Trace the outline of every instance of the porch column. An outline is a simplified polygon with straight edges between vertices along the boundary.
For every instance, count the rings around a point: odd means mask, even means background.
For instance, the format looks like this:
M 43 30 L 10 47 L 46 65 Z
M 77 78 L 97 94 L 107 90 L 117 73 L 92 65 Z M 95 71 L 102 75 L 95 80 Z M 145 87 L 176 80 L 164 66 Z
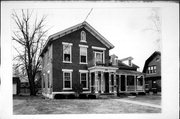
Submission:
M 144 75 L 142 76 L 143 80 L 142 79 L 143 82 L 143 89 L 145 92 L 145 82 Z
M 104 76 L 102 70 L 101 73 L 101 93 L 104 93 Z
M 116 80 L 116 73 L 112 74 L 114 75 L 114 84 L 113 89 L 114 87 L 114 93 L 117 93 L 117 89 Z
M 90 92 L 92 92 L 91 86 L 92 88 L 91 79 L 91 72 L 89 72 L 89 84 Z
M 113 92 L 112 91 L 111 86 L 111 73 L 109 71 L 109 93 Z
M 125 88 L 126 86 L 125 91 L 127 91 L 127 75 L 125 75 Z
M 99 72 L 95 71 L 95 93 L 98 93 L 98 79 L 97 81 L 98 77 L 98 73 Z
M 137 86 L 136 84 L 137 78 L 136 80 L 136 75 L 134 75 L 134 90 L 136 91 Z
M 118 89 L 120 93 L 121 89 L 121 75 L 119 75 L 119 82 L 118 86 L 119 84 L 119 89 Z

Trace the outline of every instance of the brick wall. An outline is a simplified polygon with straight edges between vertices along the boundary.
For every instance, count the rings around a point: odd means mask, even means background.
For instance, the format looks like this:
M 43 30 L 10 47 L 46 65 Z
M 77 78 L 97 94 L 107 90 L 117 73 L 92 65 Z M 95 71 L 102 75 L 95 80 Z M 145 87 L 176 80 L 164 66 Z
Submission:
M 80 75 L 79 70 L 87 70 L 87 68 L 88 68 L 86 64 L 81 64 L 79 63 L 80 51 L 79 44 L 83 45 L 87 45 L 89 46 L 87 50 L 88 58 L 88 62 L 92 61 L 93 59 L 93 49 L 90 47 L 93 46 L 106 48 L 105 55 L 106 62 L 108 61 L 109 57 L 109 51 L 107 47 L 98 40 L 90 33 L 85 29 L 83 28 L 64 36 L 54 41 L 53 40 L 52 46 L 53 44 L 53 61 L 52 59 L 53 67 L 53 91 L 56 92 L 62 91 L 63 85 L 63 74 L 62 69 L 73 69 L 72 76 L 72 87 L 76 84 L 80 84 Z M 65 42 L 72 43 L 72 63 L 63 63 L 63 47 L 62 42 Z M 83 29 L 86 33 L 86 39 L 87 43 L 81 42 L 80 41 L 80 34 Z

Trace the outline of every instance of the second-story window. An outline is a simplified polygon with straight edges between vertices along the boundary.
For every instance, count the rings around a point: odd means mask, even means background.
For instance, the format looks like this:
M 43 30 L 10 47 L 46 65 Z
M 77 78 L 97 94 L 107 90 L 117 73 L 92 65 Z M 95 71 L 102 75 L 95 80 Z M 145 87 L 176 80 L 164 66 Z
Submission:
M 87 48 L 85 47 L 80 47 L 80 63 L 87 63 Z
M 95 60 L 96 64 L 102 64 L 103 62 L 103 52 L 95 52 Z
M 81 42 L 86 42 L 86 35 L 85 31 L 81 31 Z
M 149 74 L 156 73 L 156 66 L 155 65 L 153 66 L 149 66 L 148 68 L 148 72 Z
M 72 45 L 71 43 L 63 43 L 63 62 L 70 63 L 72 62 L 72 56 L 71 51 L 72 53 L 71 49 Z

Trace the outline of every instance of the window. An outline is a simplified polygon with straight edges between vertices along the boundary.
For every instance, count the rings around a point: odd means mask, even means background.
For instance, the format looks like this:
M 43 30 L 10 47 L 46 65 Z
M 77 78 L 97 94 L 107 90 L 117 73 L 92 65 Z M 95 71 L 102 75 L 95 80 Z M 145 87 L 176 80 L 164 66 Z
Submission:
M 64 69 L 63 72 L 63 89 L 72 89 L 72 70 L 68 70 Z
M 85 31 L 81 31 L 81 42 L 86 42 L 86 35 Z
M 70 63 L 72 62 L 71 49 L 72 44 L 70 43 L 64 43 L 63 41 L 63 62 Z
M 80 80 L 83 87 L 83 89 L 88 89 L 88 71 L 80 71 Z
M 127 76 L 127 85 L 130 85 L 128 86 L 133 85 L 134 85 L 134 76 Z
M 95 52 L 95 60 L 96 64 L 102 64 L 103 62 L 103 52 Z
M 156 66 L 153 66 L 153 73 L 156 73 Z
M 148 69 L 148 74 L 156 73 L 157 69 L 156 71 L 156 66 L 155 65 L 153 66 L 149 66 Z
M 85 47 L 80 47 L 80 63 L 87 63 L 87 48 Z

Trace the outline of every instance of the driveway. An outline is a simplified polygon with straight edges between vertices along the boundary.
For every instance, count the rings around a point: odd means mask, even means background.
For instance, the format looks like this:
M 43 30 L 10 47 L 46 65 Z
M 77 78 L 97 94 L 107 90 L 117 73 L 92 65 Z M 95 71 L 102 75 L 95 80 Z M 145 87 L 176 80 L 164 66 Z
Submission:
M 133 103 L 123 101 L 121 100 L 125 100 L 129 101 L 129 99 L 124 99 L 126 98 L 120 99 L 56 99 L 52 100 L 48 99 L 43 99 L 38 97 L 36 98 L 37 97 L 30 98 L 32 97 L 27 97 L 25 98 L 17 98 L 13 99 L 13 113 L 16 114 L 111 114 L 130 113 L 160 113 L 161 111 L 161 109 L 155 107 Z

